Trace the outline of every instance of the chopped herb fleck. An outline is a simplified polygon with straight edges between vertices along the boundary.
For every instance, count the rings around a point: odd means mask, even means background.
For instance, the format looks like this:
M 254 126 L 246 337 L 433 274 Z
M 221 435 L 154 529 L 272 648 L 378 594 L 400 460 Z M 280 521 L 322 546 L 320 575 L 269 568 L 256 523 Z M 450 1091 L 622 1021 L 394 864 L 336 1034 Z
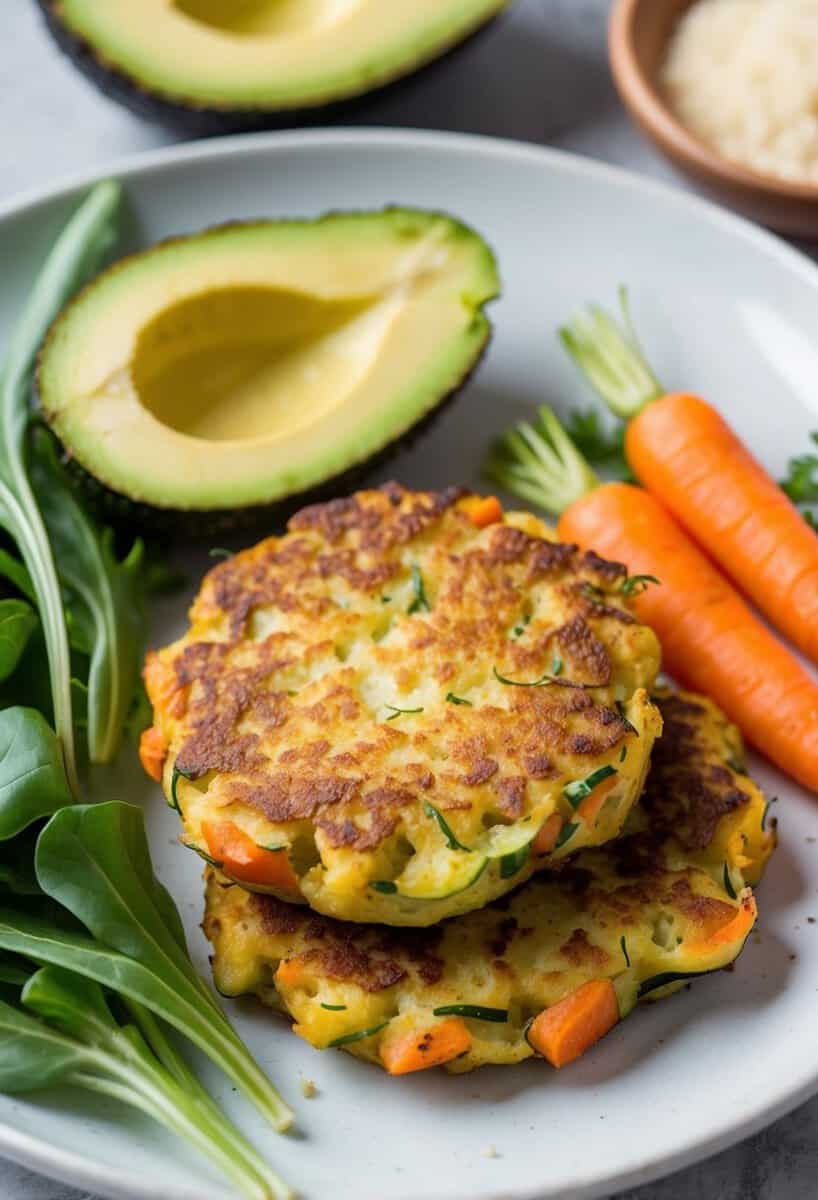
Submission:
M 328 1003 L 321 1002 L 320 1007 L 326 1010 L 331 1011 L 345 1011 L 347 1008 L 347 1006 L 342 1004 L 340 1005 L 326 1004 Z
M 621 593 L 627 596 L 637 596 L 643 593 L 651 584 L 660 585 L 661 581 L 657 577 L 647 574 L 627 576 L 622 581 L 620 588 Z
M 232 551 L 222 547 L 214 547 L 209 550 L 209 557 L 216 559 L 224 559 L 232 557 Z
M 500 674 L 494 665 L 493 670 L 495 678 L 502 684 L 508 686 L 527 687 L 539 687 L 548 686 L 553 680 L 553 676 L 550 672 L 543 675 L 538 679 L 533 681 L 516 681 L 508 678 Z
M 370 883 L 370 887 L 374 890 L 382 894 L 394 894 L 398 892 L 397 884 L 392 881 L 386 880 L 381 881 L 374 881 Z
M 532 617 L 530 613 L 525 613 L 518 624 L 513 629 L 513 636 L 519 638 L 525 631 L 525 629 L 531 621 Z
M 595 602 L 600 602 L 606 600 L 606 594 L 603 589 L 585 580 L 580 586 L 579 590 L 581 594 Z
M 576 809 L 583 800 L 592 793 L 596 786 L 608 778 L 617 774 L 617 769 L 607 763 L 593 772 L 584 779 L 570 782 L 563 789 L 563 795 L 572 805 Z
M 725 861 L 723 873 L 723 881 L 725 890 L 731 899 L 737 899 L 737 894 L 733 885 L 728 866 L 728 865 Z
M 562 658 L 557 654 L 552 661 L 551 672 L 552 676 L 557 677 L 562 673 L 564 664 Z
M 438 1016 L 456 1015 L 478 1020 L 500 1023 L 506 1023 L 509 1018 L 508 1010 L 496 1008 L 465 1004 L 451 1004 L 437 1007 L 433 1011 L 433 1015 Z
M 421 610 L 430 611 L 431 607 L 429 603 L 422 574 L 417 564 L 413 564 L 411 568 L 411 578 L 414 594 L 414 598 L 408 609 L 408 614 L 413 614 Z
M 626 962 L 627 967 L 630 968 L 631 964 L 631 961 L 628 953 L 626 939 L 625 935 L 622 935 L 620 942 L 621 949 Z
M 467 699 L 458 696 L 451 692 L 446 694 L 446 701 L 455 705 L 473 706 L 473 702 Z
M 441 812 L 434 806 L 427 801 L 424 805 L 424 811 L 427 816 L 433 818 L 437 823 L 447 842 L 448 847 L 453 850 L 458 850 L 471 853 L 471 849 L 459 841 Z
M 389 1023 L 389 1021 L 385 1021 L 371 1028 L 339 1037 L 329 1043 L 329 1048 L 334 1048 L 343 1046 L 357 1042 L 373 1036 L 385 1028 Z
M 388 704 L 384 706 L 393 714 L 385 719 L 388 721 L 396 720 L 398 716 L 405 714 L 416 714 L 424 711 L 424 707 L 410 708 L 400 708 Z
M 628 750 L 628 746 L 623 744 L 619 757 L 619 761 L 620 763 L 624 762 L 627 756 Z

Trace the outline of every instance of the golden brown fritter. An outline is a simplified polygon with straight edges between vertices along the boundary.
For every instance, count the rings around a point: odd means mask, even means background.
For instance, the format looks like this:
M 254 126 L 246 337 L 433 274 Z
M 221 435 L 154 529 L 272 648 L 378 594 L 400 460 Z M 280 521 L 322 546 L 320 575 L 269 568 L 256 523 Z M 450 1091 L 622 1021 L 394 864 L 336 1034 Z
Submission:
M 528 514 L 511 514 L 487 528 L 477 528 L 469 516 L 472 499 L 460 492 L 414 493 L 393 484 L 298 512 L 284 537 L 268 539 L 210 571 L 191 610 L 191 629 L 182 640 L 149 657 L 145 675 L 160 733 L 169 748 L 162 779 L 169 799 L 178 801 L 189 844 L 218 859 L 233 877 L 343 919 L 423 926 L 482 905 L 528 878 L 537 865 L 616 836 L 638 794 L 660 721 L 647 693 L 659 669 L 659 643 L 631 612 L 624 568 L 552 540 L 548 528 Z M 278 866 L 235 862 L 237 839 L 244 839 L 243 861 L 259 857 L 258 846 L 282 856 Z
M 737 957 L 755 918 L 755 903 L 746 884 L 758 880 L 775 842 L 773 832 L 764 830 L 765 800 L 754 782 L 736 769 L 742 756 L 739 735 L 710 701 L 692 695 L 663 693 L 659 701 L 670 736 L 652 766 L 642 804 L 633 813 L 624 836 L 604 847 L 584 851 L 558 871 L 539 874 L 512 895 L 432 929 L 393 929 L 334 921 L 272 897 L 251 894 L 208 871 L 205 931 L 213 944 L 215 984 L 228 995 L 249 993 L 293 1016 L 296 1032 L 320 1049 L 340 1042 L 350 1053 L 380 1064 L 383 1048 L 406 1033 L 419 1038 L 456 1010 L 481 1014 L 464 1016 L 471 1045 L 463 1056 L 445 1065 L 458 1072 L 487 1063 L 514 1063 L 534 1053 L 525 1036 L 527 1021 L 591 980 L 611 979 L 623 1018 L 642 997 L 658 998 L 684 985 L 690 976 L 725 967 Z

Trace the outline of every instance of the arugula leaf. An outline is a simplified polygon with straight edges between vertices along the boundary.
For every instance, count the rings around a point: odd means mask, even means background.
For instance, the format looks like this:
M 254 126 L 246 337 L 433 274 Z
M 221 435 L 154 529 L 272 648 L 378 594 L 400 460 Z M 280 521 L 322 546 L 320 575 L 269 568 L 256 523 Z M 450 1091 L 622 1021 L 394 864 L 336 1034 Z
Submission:
M 15 599 L 0 600 L 0 680 L 5 679 L 14 672 L 33 632 L 39 621 L 36 612 L 26 601 Z
M 9 839 L 43 816 L 50 816 L 72 800 L 64 767 L 60 745 L 54 733 L 40 713 L 32 709 L 13 707 L 0 711 L 0 839 Z
M 18 839 L 11 839 L 3 843 L 2 849 L 4 853 L 0 863 L 0 898 L 6 890 L 18 897 L 37 896 L 42 894 L 31 864 L 31 859 L 26 853 L 33 850 L 33 845 L 22 842 L 18 845 Z
M 199 1047 L 242 1088 L 279 1130 L 283 1128 L 290 1112 L 279 1099 L 275 1105 L 275 1121 L 268 1104 L 263 1101 L 268 1093 L 276 1094 L 248 1053 L 202 984 L 193 984 L 181 973 L 166 969 L 161 975 L 130 956 L 109 948 L 83 932 L 65 929 L 33 913 L 0 907 L 0 947 L 41 963 L 59 967 L 114 990 L 160 1016 Z M 250 1067 L 264 1086 L 249 1086 L 243 1068 Z
M 70 660 L 63 605 L 52 549 L 28 476 L 28 434 L 33 371 L 42 339 L 68 298 L 92 276 L 112 245 L 121 190 L 118 184 L 110 181 L 96 185 L 68 223 L 47 257 L 12 335 L 0 385 L 0 523 L 15 541 L 36 593 L 46 643 L 56 731 L 63 748 L 71 791 L 78 791 L 70 685 Z
M 42 1023 L 0 1000 L 0 1091 L 13 1094 L 39 1090 L 64 1081 L 72 1071 L 81 1069 L 88 1061 L 87 1051 Z
M 117 801 L 93 805 L 75 805 L 58 811 L 39 836 L 35 860 L 36 875 L 43 891 L 64 906 L 91 932 L 98 942 L 65 947 L 52 929 L 36 953 L 21 951 L 38 960 L 54 962 L 113 986 L 168 1021 L 208 1054 L 246 1093 L 277 1130 L 288 1128 L 292 1114 L 231 1027 L 211 991 L 197 975 L 188 955 L 181 920 L 171 897 L 153 873 L 141 809 Z M 0 943 L 7 949 L 21 950 L 13 941 L 13 930 L 0 927 Z
M 0 548 L 0 575 L 13 585 L 22 595 L 36 605 L 36 593 L 30 575 L 22 563 L 4 548 Z
M 32 973 L 37 968 L 19 955 L 2 954 L 0 958 L 0 983 L 9 984 L 21 987 L 25 985 Z
M 144 590 L 142 574 L 144 550 L 141 540 L 137 540 L 121 563 L 114 554 L 113 533 L 110 529 L 99 530 L 75 497 L 56 455 L 54 439 L 43 427 L 33 430 L 31 474 L 67 597 L 72 620 L 90 657 L 88 684 L 88 750 L 92 762 L 107 763 L 115 756 L 137 686 L 144 640 Z
M 33 1023 L 40 1035 L 35 1035 L 28 1014 L 21 1013 L 25 1026 L 0 1009 L 0 1022 L 15 1026 L 18 1037 L 24 1028 L 14 1072 L 5 1078 L 6 1090 L 29 1090 L 33 1076 L 37 1084 L 61 1081 L 93 1090 L 136 1107 L 193 1145 L 225 1173 L 250 1200 L 267 1200 L 268 1196 L 290 1197 L 289 1190 L 264 1163 L 235 1127 L 216 1109 L 189 1068 L 174 1052 L 171 1069 L 158 1060 L 141 1030 L 131 1023 L 121 1025 L 114 1017 L 100 985 L 50 965 L 35 972 L 24 985 L 21 998 L 24 1006 L 41 1019 Z M 19 1058 L 27 1058 L 28 1078 L 20 1082 Z M 53 1070 L 55 1061 L 60 1073 L 55 1080 Z M 5 1043 L 0 1026 L 0 1049 Z M 161 1040 L 163 1052 L 169 1045 Z M 159 1030 L 149 1025 L 152 1034 Z

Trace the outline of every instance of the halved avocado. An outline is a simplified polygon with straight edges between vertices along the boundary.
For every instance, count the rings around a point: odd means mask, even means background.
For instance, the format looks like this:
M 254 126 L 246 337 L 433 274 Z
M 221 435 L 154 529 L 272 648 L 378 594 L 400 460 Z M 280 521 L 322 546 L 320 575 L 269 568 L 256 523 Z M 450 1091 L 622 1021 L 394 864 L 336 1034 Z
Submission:
M 103 0 L 39 0 L 54 37 L 83 71 L 113 96 L 143 114 L 202 132 L 288 123 L 313 117 L 320 108 L 369 92 L 406 75 L 452 49 L 506 7 L 510 0 Z
M 101 275 L 70 304 L 51 329 L 41 353 L 37 383 L 41 408 L 73 461 L 113 493 L 154 509 L 233 513 L 288 501 L 301 503 L 318 488 L 384 451 L 435 410 L 472 370 L 489 338 L 490 326 L 482 307 L 499 292 L 496 265 L 489 247 L 476 233 L 447 215 L 398 208 L 369 213 L 332 214 L 313 221 L 267 221 L 226 226 L 170 241 L 117 263 Z

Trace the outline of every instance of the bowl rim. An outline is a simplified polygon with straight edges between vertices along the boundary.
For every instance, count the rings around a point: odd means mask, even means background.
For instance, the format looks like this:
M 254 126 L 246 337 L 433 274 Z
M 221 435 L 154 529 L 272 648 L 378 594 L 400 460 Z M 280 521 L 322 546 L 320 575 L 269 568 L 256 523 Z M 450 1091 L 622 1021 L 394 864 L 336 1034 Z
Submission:
M 693 133 L 676 117 L 655 86 L 639 65 L 634 46 L 634 23 L 639 9 L 645 2 L 655 5 L 668 0 L 615 0 L 609 19 L 608 36 L 609 59 L 614 81 L 623 101 L 637 121 L 655 142 L 672 158 L 678 159 L 692 172 L 706 179 L 716 178 L 726 184 L 763 194 L 773 199 L 818 202 L 818 184 L 803 183 L 756 171 L 723 155 Z

